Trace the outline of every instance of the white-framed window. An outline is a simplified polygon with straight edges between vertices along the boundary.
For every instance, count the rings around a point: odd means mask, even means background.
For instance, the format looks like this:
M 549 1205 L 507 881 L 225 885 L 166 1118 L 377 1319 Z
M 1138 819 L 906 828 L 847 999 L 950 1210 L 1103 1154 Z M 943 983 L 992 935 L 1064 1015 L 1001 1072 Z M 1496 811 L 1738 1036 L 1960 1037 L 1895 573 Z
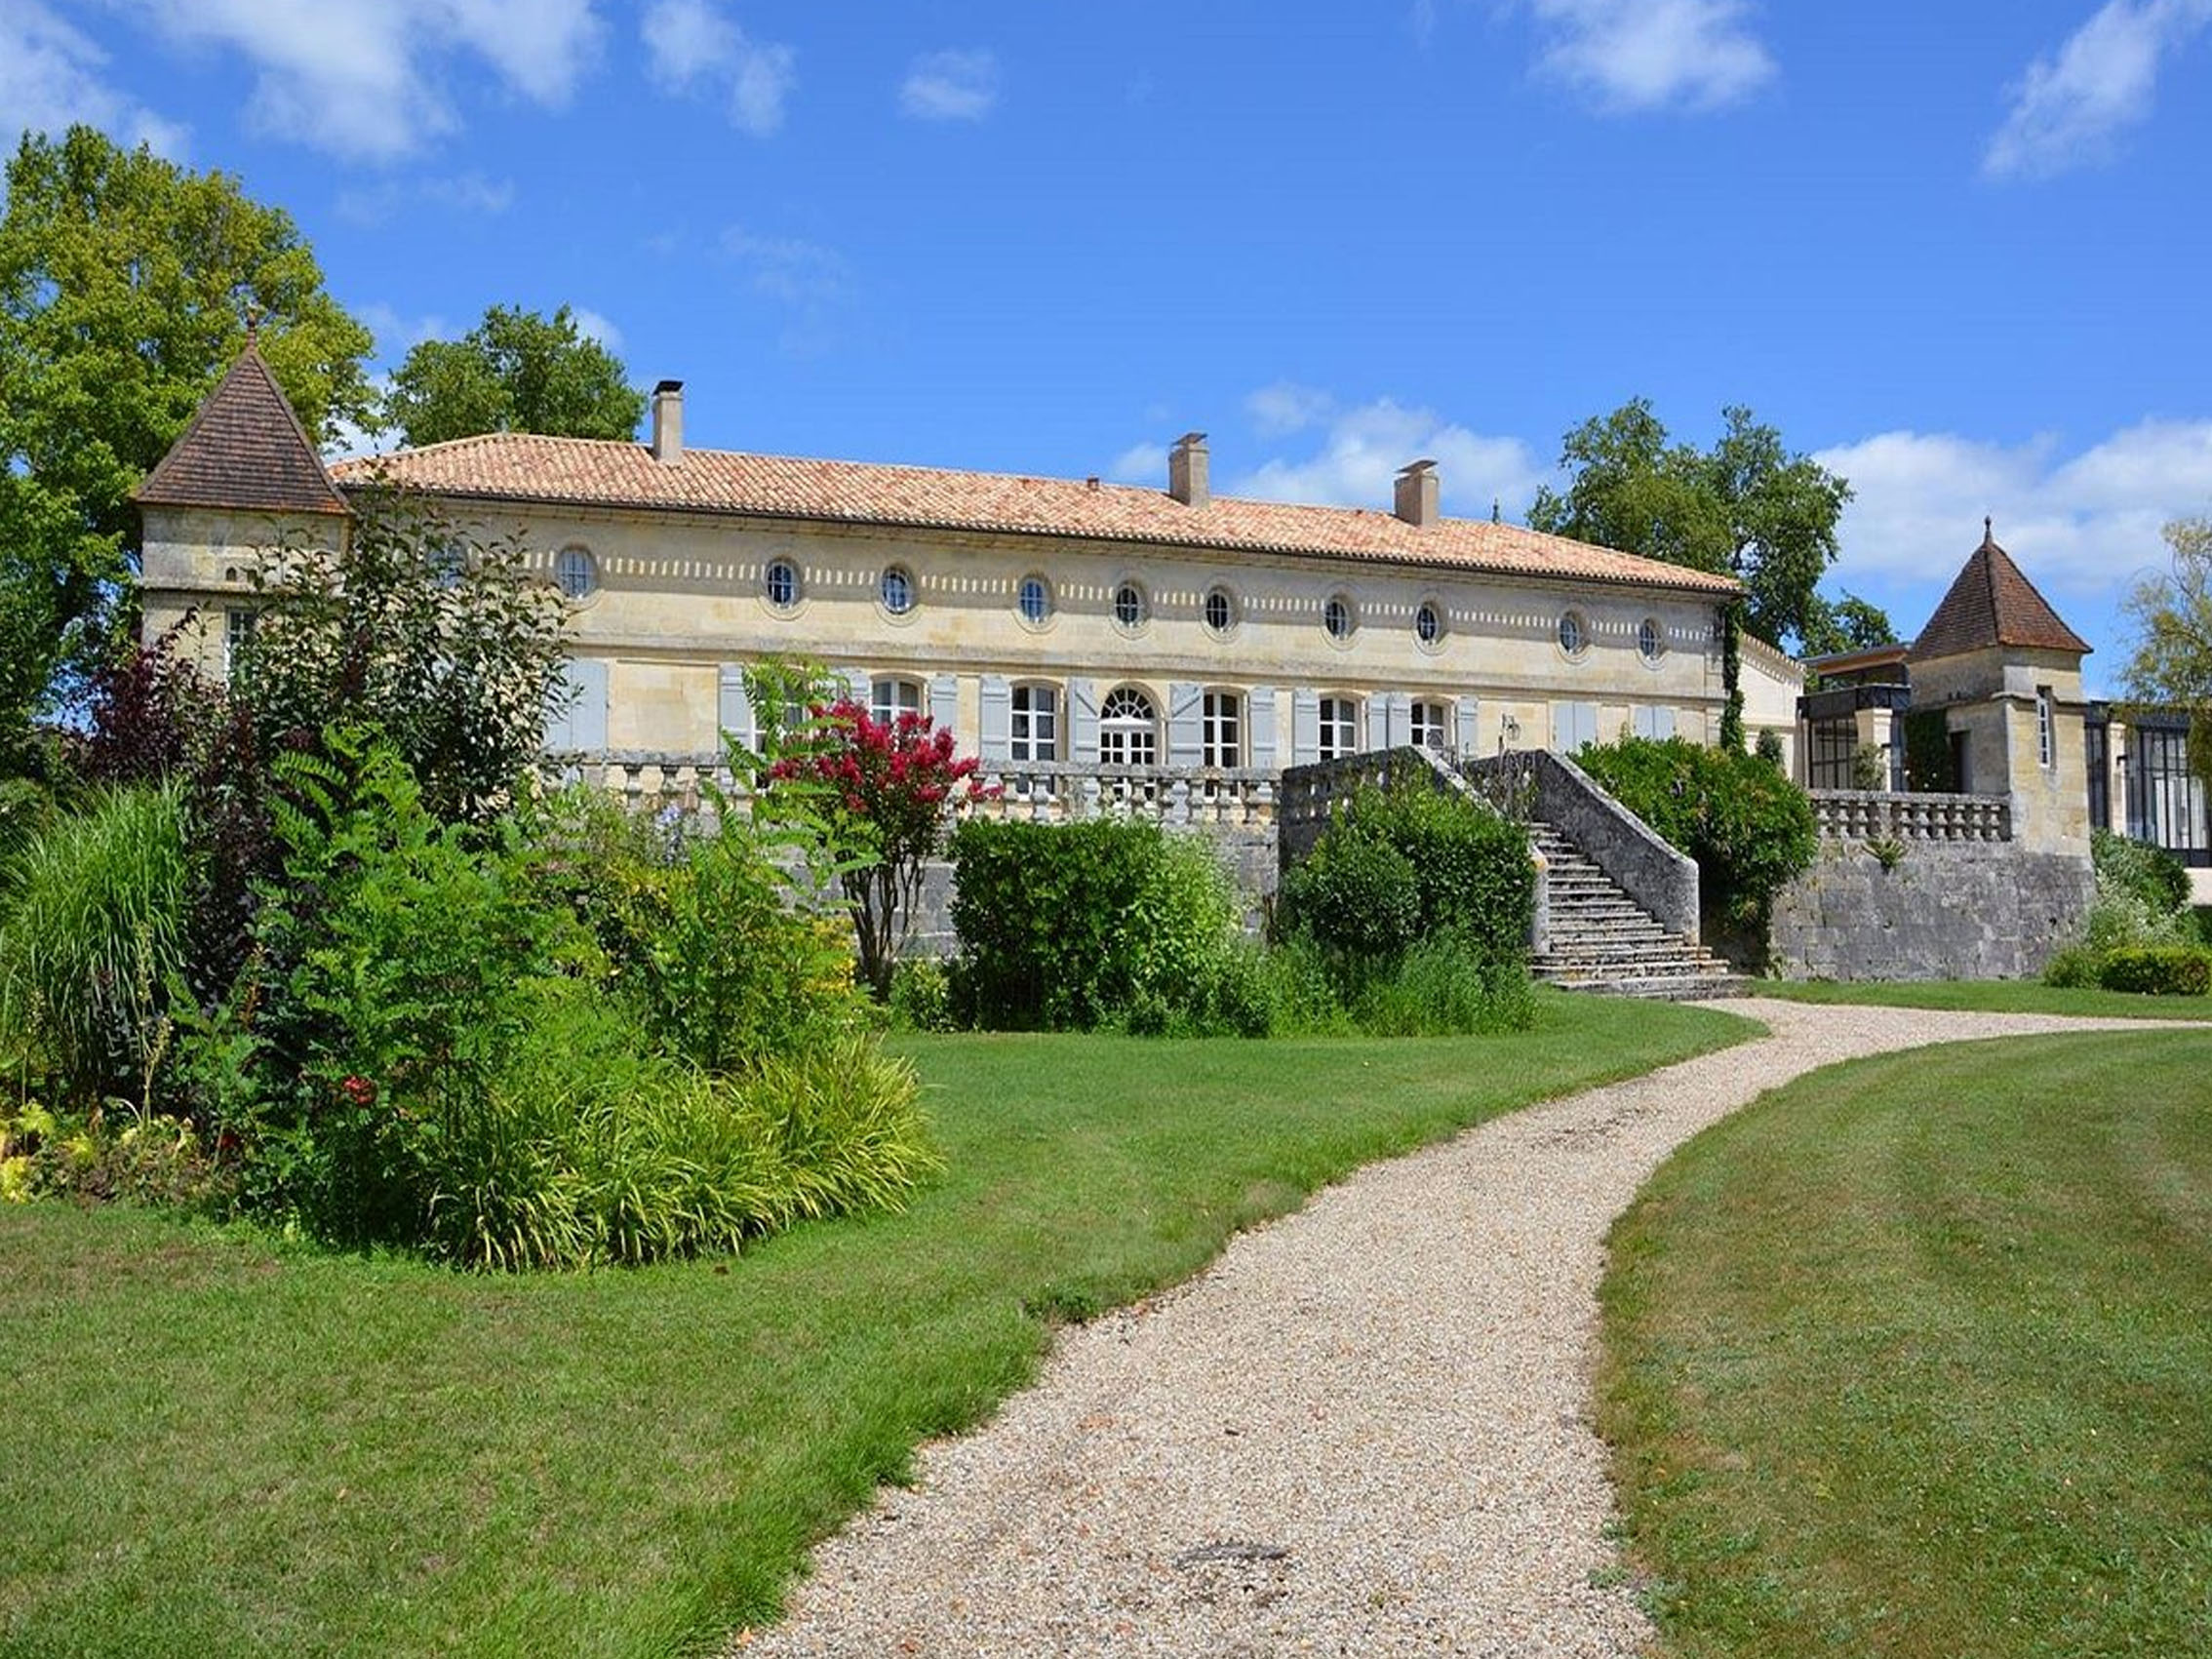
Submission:
M 1558 644 L 1561 652 L 1570 658 L 1580 658 L 1588 648 L 1587 623 L 1579 612 L 1569 611 L 1560 616 L 1557 629 Z
M 1656 618 L 1646 618 L 1639 624 L 1638 634 L 1638 648 L 1639 656 L 1647 663 L 1655 663 L 1664 655 L 1666 648 L 1664 629 Z
M 1215 587 L 1206 594 L 1204 603 L 1204 619 L 1208 630 L 1216 636 L 1225 636 L 1231 631 L 1237 621 L 1237 612 L 1234 598 L 1225 587 Z
M 1050 762 L 1058 759 L 1058 700 L 1056 688 L 1040 685 L 1017 685 L 1010 690 L 1009 757 L 1016 762 Z
M 1149 612 L 1144 592 L 1136 583 L 1126 581 L 1117 586 L 1113 603 L 1115 622 L 1126 631 L 1134 632 L 1142 627 Z
M 1356 614 L 1351 601 L 1346 595 L 1333 595 L 1323 603 L 1323 615 L 1324 631 L 1331 640 L 1339 644 L 1348 643 L 1356 629 Z
M 1022 578 L 1017 595 L 1017 611 L 1023 620 L 1033 626 L 1041 625 L 1050 618 L 1052 611 L 1052 593 L 1048 582 L 1041 575 L 1033 574 Z
M 2055 766 L 2055 720 L 2054 697 L 2052 687 L 2037 687 L 2036 698 L 2037 739 L 2038 765 L 2046 770 Z
M 914 609 L 916 602 L 916 590 L 913 576 L 904 567 L 894 565 L 888 567 L 882 572 L 879 582 L 879 599 L 885 611 L 894 616 L 906 615 Z
M 1319 758 L 1325 761 L 1345 757 L 1358 752 L 1358 699 L 1345 696 L 1323 696 L 1319 704 Z
M 769 605 L 779 611 L 789 611 L 797 605 L 801 590 L 799 570 L 791 560 L 777 559 L 768 565 L 764 577 L 764 593 Z
M 239 654 L 253 636 L 257 622 L 257 612 L 252 609 L 230 608 L 224 611 L 223 663 L 226 678 L 233 672 Z
M 1439 643 L 1442 637 L 1443 623 L 1442 612 L 1434 602 L 1424 601 L 1418 608 L 1415 614 L 1414 625 L 1417 641 L 1424 646 L 1433 646 Z
M 870 713 L 879 723 L 891 724 L 902 714 L 919 714 L 923 707 L 923 688 L 919 681 L 901 677 L 881 677 L 872 680 L 870 690 Z
M 1120 687 L 1109 692 L 1100 706 L 1098 763 L 1113 766 L 1148 766 L 1156 764 L 1158 755 L 1157 713 L 1151 698 L 1137 687 Z
M 588 549 L 578 546 L 562 548 L 555 556 L 554 574 L 556 584 L 570 600 L 580 600 L 593 594 L 599 586 L 599 572 L 595 558 Z
M 466 570 L 466 554 L 460 545 L 451 542 L 438 542 L 428 548 L 425 555 L 427 568 L 433 583 L 437 587 L 450 590 L 459 586 Z
M 1409 733 L 1411 742 L 1416 746 L 1442 751 L 1449 749 L 1450 710 L 1443 701 L 1417 699 L 1410 703 L 1409 718 Z
M 1209 691 L 1204 693 L 1202 705 L 1202 763 L 1205 768 L 1233 769 L 1243 765 L 1243 697 L 1239 692 Z

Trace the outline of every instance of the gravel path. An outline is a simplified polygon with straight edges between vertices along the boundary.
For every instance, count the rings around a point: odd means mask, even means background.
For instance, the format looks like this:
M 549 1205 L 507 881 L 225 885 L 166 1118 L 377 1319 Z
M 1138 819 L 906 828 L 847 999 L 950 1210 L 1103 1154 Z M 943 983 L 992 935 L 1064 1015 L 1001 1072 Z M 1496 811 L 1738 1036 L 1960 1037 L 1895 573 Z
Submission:
M 1363 1169 L 1277 1224 L 1238 1237 L 1209 1271 L 1172 1292 L 1062 1334 L 1038 1382 L 973 1434 L 924 1448 L 914 1490 L 889 1490 L 819 1551 L 784 1623 L 743 1643 L 744 1654 L 1335 1654 L 1635 1655 L 1650 1635 L 1604 1530 L 1613 1506 L 1588 1402 L 1604 1230 L 1674 1146 L 1767 1088 L 1834 1060 L 1943 1041 L 2138 1024 L 1749 1001 L 1724 1005 L 1768 1024 L 1769 1038 L 1494 1121 L 1444 1145 Z

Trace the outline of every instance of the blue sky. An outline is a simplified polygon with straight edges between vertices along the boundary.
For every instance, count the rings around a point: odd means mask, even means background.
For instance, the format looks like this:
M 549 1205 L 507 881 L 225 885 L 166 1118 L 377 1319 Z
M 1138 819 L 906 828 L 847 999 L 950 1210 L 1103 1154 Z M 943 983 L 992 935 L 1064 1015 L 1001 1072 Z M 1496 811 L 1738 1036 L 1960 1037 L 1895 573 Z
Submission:
M 1709 442 L 1725 404 L 1746 403 L 1856 487 L 1835 576 L 1916 628 L 1994 513 L 1999 538 L 2093 644 L 2092 685 L 2113 690 L 2127 640 L 2116 603 L 2135 574 L 2162 564 L 2161 522 L 2212 508 L 2212 0 L 1858 0 L 1851 5 L 1698 0 L 1119 0 L 1114 4 L 664 0 L 0 0 L 0 129 L 88 120 L 200 168 L 220 167 L 301 222 L 338 297 L 375 330 L 386 367 L 418 338 L 462 332 L 494 301 L 584 311 L 642 381 L 685 379 L 690 442 L 774 452 L 1156 482 L 1174 435 L 1209 432 L 1217 489 L 1383 506 L 1398 465 L 1440 457 L 1447 511 L 1517 515 L 1552 470 L 1566 427 L 1642 394 L 1679 435 Z

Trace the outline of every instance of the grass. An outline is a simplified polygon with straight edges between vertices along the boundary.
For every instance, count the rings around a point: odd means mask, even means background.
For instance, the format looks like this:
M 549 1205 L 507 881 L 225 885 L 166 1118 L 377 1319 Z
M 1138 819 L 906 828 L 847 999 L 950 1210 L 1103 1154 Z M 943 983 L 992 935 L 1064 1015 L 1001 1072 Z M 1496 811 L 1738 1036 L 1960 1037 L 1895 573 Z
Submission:
M 1354 1166 L 1533 1101 L 1725 1045 L 1757 1028 L 1706 1010 L 1548 995 L 1532 1032 L 1480 1040 L 1172 1043 L 1112 1038 L 973 1037 L 912 1040 L 950 1171 L 905 1214 L 801 1226 L 734 1259 L 572 1276 L 468 1277 L 399 1258 L 338 1257 L 138 1211 L 0 1206 L 0 1385 L 8 1428 L 0 1471 L 0 1647 L 12 1654 L 465 1653 L 649 1654 L 715 1647 L 735 1628 L 770 1619 L 808 1546 L 907 1467 L 917 1441 L 976 1422 L 1032 1374 L 1054 1319 L 1131 1299 L 1203 1267 L 1235 1229 L 1284 1210 Z
M 1758 995 L 1816 1004 L 1905 1007 L 1948 1010 L 2072 1015 L 2156 1020 L 2212 1020 L 2212 999 L 2142 995 L 2090 989 L 2062 989 L 2032 981 L 1935 980 L 1887 982 L 1760 981 L 1755 989 Z
M 1600 1426 L 1613 1444 L 1634 1560 L 1654 1578 L 1649 1600 L 1676 1656 L 1877 1655 L 1897 1659 L 2212 1652 L 2212 1033 L 2175 1031 L 1957 1045 L 1860 1062 L 1802 1079 L 1701 1135 L 1666 1165 L 1616 1228 L 1604 1289 Z

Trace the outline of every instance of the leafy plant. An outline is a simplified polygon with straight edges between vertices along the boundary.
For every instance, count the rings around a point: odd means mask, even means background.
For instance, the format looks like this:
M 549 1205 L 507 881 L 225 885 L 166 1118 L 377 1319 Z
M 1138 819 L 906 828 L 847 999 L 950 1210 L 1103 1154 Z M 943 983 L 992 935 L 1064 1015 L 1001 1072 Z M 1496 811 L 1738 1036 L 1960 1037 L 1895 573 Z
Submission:
M 2212 992 L 2212 951 L 2193 943 L 2121 946 L 2105 954 L 2097 968 L 2097 983 L 2105 990 L 2142 994 L 2200 997 Z
M 889 722 L 877 720 L 866 707 L 849 698 L 814 711 L 822 736 L 809 751 L 782 757 L 768 768 L 770 784 L 813 784 L 836 849 L 847 855 L 838 877 L 852 907 L 862 977 L 880 1001 L 887 997 L 904 928 L 918 909 L 926 860 L 941 847 L 953 804 L 968 790 L 978 765 L 974 757 L 955 758 L 953 734 L 916 712 L 904 711 Z
M 102 793 L 83 813 L 55 817 L 11 859 L 14 886 L 0 905 L 0 1028 L 23 1031 L 61 1081 L 65 1097 L 93 1104 L 117 1093 L 132 1096 L 144 1108 L 152 1070 L 167 1040 L 168 989 L 185 958 L 186 854 L 178 797 L 175 788 L 142 786 Z
M 2190 904 L 2192 890 L 2188 867 L 2171 850 L 2103 830 L 2092 831 L 2092 863 L 2097 872 L 2157 913 L 2179 912 Z
M 1626 737 L 1609 744 L 1587 746 L 1576 759 L 1584 770 L 1667 842 L 1698 862 L 1703 908 L 1726 929 L 1750 935 L 1761 949 L 1773 901 L 1786 885 L 1812 862 L 1817 850 L 1817 830 L 1809 798 L 1795 783 L 1753 756 L 1736 749 L 1707 747 L 1679 738 L 1659 740 Z

